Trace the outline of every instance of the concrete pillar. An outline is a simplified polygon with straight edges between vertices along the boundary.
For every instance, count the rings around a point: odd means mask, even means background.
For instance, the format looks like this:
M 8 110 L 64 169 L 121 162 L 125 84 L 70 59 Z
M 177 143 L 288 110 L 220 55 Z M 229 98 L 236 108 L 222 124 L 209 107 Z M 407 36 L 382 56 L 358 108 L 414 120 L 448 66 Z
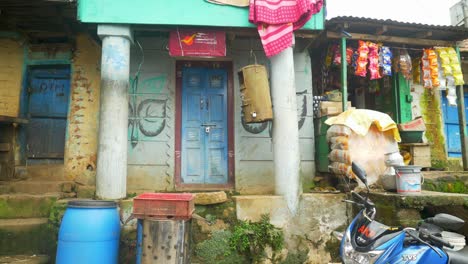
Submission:
M 276 194 L 284 196 L 288 205 L 289 210 L 293 215 L 296 213 L 300 191 L 299 167 L 300 165 L 299 138 L 297 110 L 294 67 L 293 52 L 293 48 L 288 48 L 271 58 L 271 78 L 273 110 L 273 147 L 275 174 L 275 188 Z
M 128 98 L 129 76 L 130 45 L 133 40 L 131 31 L 129 26 L 123 25 L 98 25 L 98 34 L 102 40 L 101 83 L 99 138 L 97 163 L 96 192 L 97 197 L 101 199 L 119 199 L 126 197 L 127 161 L 127 141 L 128 119 Z

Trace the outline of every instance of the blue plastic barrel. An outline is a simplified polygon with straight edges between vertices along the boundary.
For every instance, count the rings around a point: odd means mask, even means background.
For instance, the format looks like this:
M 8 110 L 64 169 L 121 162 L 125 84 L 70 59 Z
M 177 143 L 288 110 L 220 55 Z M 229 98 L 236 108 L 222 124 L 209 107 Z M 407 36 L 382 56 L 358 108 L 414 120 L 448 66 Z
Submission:
M 116 203 L 112 201 L 79 200 L 75 201 L 70 201 L 66 210 L 60 227 L 56 260 L 56 264 L 95 264 L 105 264 L 110 263 L 114 264 L 118 262 L 118 254 L 120 231 L 120 221 Z

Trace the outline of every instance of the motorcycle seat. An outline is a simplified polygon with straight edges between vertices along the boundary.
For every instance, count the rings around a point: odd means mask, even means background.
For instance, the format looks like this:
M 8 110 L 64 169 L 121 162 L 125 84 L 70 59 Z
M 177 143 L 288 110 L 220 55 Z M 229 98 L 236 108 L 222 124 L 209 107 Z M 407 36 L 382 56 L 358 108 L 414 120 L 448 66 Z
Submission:
M 457 251 L 447 250 L 446 251 L 447 254 L 449 258 L 448 264 L 464 264 L 468 263 L 468 246 L 466 246 L 462 249 Z

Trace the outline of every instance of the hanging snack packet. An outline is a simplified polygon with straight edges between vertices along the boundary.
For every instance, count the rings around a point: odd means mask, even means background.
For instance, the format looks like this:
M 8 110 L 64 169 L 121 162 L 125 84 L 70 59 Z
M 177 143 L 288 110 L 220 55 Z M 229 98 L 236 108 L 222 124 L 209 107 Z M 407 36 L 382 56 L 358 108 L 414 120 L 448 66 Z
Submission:
M 370 76 L 370 80 L 373 80 L 383 78 L 380 74 L 379 65 L 379 56 L 378 51 L 379 47 L 376 43 L 368 42 L 369 52 L 369 66 Z
M 335 45 L 329 45 L 328 47 L 327 54 L 325 60 L 325 65 L 328 69 L 331 66 L 334 53 L 334 46 L 337 46 Z
M 449 47 L 451 48 L 447 48 L 447 51 L 450 59 L 450 63 L 454 79 L 455 79 L 455 85 L 463 85 L 464 83 L 463 75 L 457 53 L 456 52 L 454 49 L 454 48 Z
M 420 84 L 421 82 L 421 58 L 416 58 L 412 60 L 412 66 L 413 82 L 416 84 Z
M 432 83 L 432 87 L 435 88 L 440 86 L 440 81 L 438 77 L 439 76 L 438 69 L 438 64 L 436 52 L 432 49 L 426 49 L 427 59 L 428 57 L 430 71 Z
M 421 58 L 422 70 L 422 76 L 423 84 L 424 88 L 428 88 L 429 89 L 433 88 L 432 83 L 431 72 L 430 65 L 427 53 L 426 54 L 426 50 L 424 50 L 422 60 Z
M 440 90 L 446 90 L 447 86 L 447 81 L 445 75 L 444 77 L 444 73 L 442 65 L 442 59 L 440 55 L 441 50 L 440 48 L 436 48 L 435 50 L 438 56 L 437 55 L 438 67 L 438 78 L 440 82 L 440 84 L 438 88 Z
M 444 76 L 450 76 L 453 74 L 452 71 L 449 55 L 447 51 L 447 48 L 436 48 L 436 51 L 439 57 L 439 61 L 443 70 Z
M 358 55 L 357 66 L 355 72 L 355 73 L 357 76 L 366 77 L 367 73 L 367 69 L 368 57 L 369 49 L 367 43 L 363 41 L 359 41 Z
M 351 65 L 356 71 L 357 66 L 357 62 L 359 57 L 359 54 L 357 50 L 355 51 L 354 51 L 352 55 Z
M 380 58 L 380 62 L 382 69 L 382 74 L 385 76 L 391 76 L 392 74 L 392 52 L 391 52 L 389 47 L 383 46 L 381 47 Z
M 341 65 L 341 52 L 340 45 L 335 45 L 334 54 L 333 64 L 336 65 Z
M 353 53 L 353 49 L 349 47 L 346 50 L 346 57 L 347 65 L 351 65 Z
M 412 69 L 411 62 L 411 58 L 408 53 L 406 49 L 404 49 L 400 51 L 399 62 L 399 69 L 400 71 L 403 75 L 405 79 L 410 80 L 412 79 L 412 75 L 411 71 Z
M 457 98 L 456 91 L 456 87 L 454 86 L 451 86 L 447 87 L 447 96 L 446 96 L 449 106 L 457 106 L 457 101 L 456 103 Z

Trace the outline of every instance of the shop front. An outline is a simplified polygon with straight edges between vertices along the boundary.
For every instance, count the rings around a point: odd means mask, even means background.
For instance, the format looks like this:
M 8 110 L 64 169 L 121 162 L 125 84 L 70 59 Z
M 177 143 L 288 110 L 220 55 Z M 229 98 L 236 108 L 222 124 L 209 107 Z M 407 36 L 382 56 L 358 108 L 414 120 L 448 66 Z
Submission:
M 312 61 L 314 68 L 315 123 L 316 151 L 317 169 L 321 172 L 328 172 L 329 161 L 328 156 L 330 150 L 325 138 L 326 129 L 325 120 L 342 112 L 345 108 L 367 109 L 374 110 L 387 114 L 398 124 L 404 124 L 410 122 L 421 122 L 425 125 L 420 127 L 418 131 L 404 132 L 404 126 L 400 126 L 400 132 L 402 136 L 401 149 L 414 156 L 410 163 L 428 168 L 447 169 L 454 147 L 462 157 L 463 141 L 467 134 L 459 129 L 458 120 L 466 123 L 465 116 L 452 115 L 460 109 L 464 109 L 463 80 L 457 46 L 457 42 L 466 38 L 466 29 L 459 27 L 414 24 L 385 20 L 349 17 L 338 17 L 327 21 L 325 36 L 312 51 Z M 450 122 L 457 125 L 447 124 L 447 113 L 452 113 Z M 458 132 L 447 132 L 447 128 Z M 452 145 L 458 144 L 458 148 Z

